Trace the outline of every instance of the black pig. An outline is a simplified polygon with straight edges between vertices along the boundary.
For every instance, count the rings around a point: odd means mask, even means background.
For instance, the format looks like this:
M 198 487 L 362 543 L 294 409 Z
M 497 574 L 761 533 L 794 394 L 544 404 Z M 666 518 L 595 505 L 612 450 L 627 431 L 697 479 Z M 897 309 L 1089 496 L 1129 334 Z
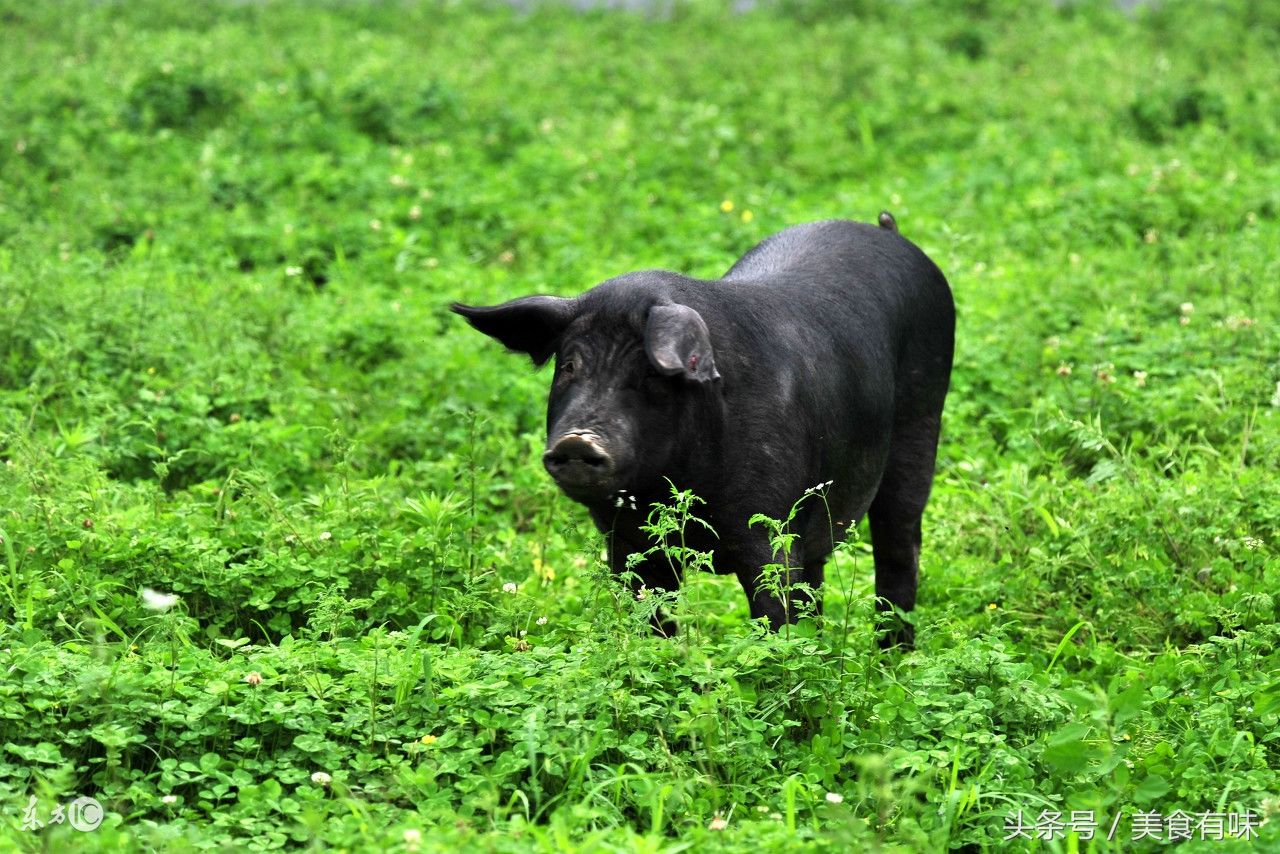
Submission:
M 921 250 L 898 234 L 893 218 L 884 212 L 877 226 L 838 220 L 794 226 L 761 242 L 718 280 L 703 281 L 668 271 L 635 272 L 611 279 L 574 298 L 530 296 L 490 307 L 451 306 L 477 329 L 541 365 L 555 355 L 544 466 L 568 496 L 584 505 L 607 538 L 610 564 L 617 573 L 625 570 L 627 556 L 650 547 L 640 529 L 650 504 L 670 497 L 668 480 L 706 500 L 703 514 L 716 535 L 691 526 L 689 546 L 712 551 L 717 573 L 735 573 L 746 591 L 752 618 L 765 617 L 775 630 L 812 604 L 801 587 L 787 600 L 761 583 L 761 566 L 779 563 L 791 568 L 782 585 L 800 582 L 820 591 L 825 560 L 851 525 L 869 512 L 878 608 L 910 611 L 916 599 L 922 513 L 929 494 L 953 355 L 954 305 L 946 278 Z M 816 496 L 803 500 L 789 530 L 800 535 L 789 555 L 774 554 L 766 528 L 747 524 L 754 513 L 784 520 L 810 487 L 826 484 L 826 506 Z M 635 588 L 675 590 L 682 581 L 663 557 L 633 567 Z M 912 627 L 902 622 L 882 642 L 912 643 Z M 670 635 L 672 622 L 658 616 L 654 629 Z

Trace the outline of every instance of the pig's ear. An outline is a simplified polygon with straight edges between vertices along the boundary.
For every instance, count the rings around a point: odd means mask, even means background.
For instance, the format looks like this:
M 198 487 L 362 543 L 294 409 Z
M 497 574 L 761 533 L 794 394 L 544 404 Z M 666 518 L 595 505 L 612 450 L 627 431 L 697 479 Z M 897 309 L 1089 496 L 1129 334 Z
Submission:
M 652 364 L 664 375 L 673 376 L 681 373 L 687 379 L 703 382 L 718 380 L 720 376 L 716 369 L 708 328 L 700 314 L 688 306 L 675 304 L 654 306 L 647 317 L 645 336 L 645 350 Z
M 541 366 L 554 354 L 560 337 L 575 314 L 574 300 L 547 296 L 529 296 L 494 306 L 476 307 L 453 302 L 451 310 L 465 317 L 475 329 L 495 339 L 508 349 L 529 355 L 535 365 Z

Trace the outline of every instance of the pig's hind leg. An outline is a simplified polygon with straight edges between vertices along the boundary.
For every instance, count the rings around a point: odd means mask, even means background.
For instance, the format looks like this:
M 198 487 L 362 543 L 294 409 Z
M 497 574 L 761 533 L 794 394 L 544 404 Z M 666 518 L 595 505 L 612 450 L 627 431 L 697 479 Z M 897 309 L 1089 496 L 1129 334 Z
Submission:
M 935 465 L 940 423 L 938 415 L 917 417 L 909 422 L 895 424 L 889 455 L 880 485 L 869 509 L 869 518 L 875 567 L 875 590 L 878 610 L 884 612 L 898 611 L 909 612 L 914 608 L 917 593 L 922 514 L 929 496 Z M 914 642 L 914 630 L 910 623 L 896 618 L 895 623 L 880 639 L 881 647 L 900 645 L 910 648 Z

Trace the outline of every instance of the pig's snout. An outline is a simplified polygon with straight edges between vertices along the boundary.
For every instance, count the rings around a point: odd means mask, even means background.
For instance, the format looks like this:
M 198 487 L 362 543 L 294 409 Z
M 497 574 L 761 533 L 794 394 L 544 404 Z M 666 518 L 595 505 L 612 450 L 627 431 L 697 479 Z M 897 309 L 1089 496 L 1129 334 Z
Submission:
M 568 433 L 557 439 L 543 455 L 544 467 L 561 487 L 570 492 L 592 491 L 601 489 L 609 484 L 616 468 L 614 460 L 604 448 L 599 437 L 591 433 Z

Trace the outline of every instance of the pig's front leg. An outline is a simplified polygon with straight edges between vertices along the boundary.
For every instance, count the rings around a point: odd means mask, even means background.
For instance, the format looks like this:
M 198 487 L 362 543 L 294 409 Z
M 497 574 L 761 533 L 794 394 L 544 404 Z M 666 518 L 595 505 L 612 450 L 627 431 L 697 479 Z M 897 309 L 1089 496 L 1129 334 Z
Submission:
M 773 554 L 766 547 L 757 556 L 756 560 L 745 559 L 734 563 L 739 567 L 736 574 L 747 596 L 752 619 L 767 618 L 770 631 L 777 631 L 784 625 L 795 622 L 803 616 L 818 616 L 821 612 L 821 594 L 824 559 L 817 559 L 798 566 L 794 557 Z
M 649 596 L 678 591 L 681 583 L 679 574 L 662 554 L 653 554 L 631 567 L 627 567 L 627 559 L 634 550 L 611 538 L 609 544 L 609 560 L 612 571 L 625 580 L 633 596 L 639 599 Z M 677 631 L 677 624 L 663 608 L 657 608 L 652 615 L 651 624 L 654 634 L 664 637 L 674 637 Z

